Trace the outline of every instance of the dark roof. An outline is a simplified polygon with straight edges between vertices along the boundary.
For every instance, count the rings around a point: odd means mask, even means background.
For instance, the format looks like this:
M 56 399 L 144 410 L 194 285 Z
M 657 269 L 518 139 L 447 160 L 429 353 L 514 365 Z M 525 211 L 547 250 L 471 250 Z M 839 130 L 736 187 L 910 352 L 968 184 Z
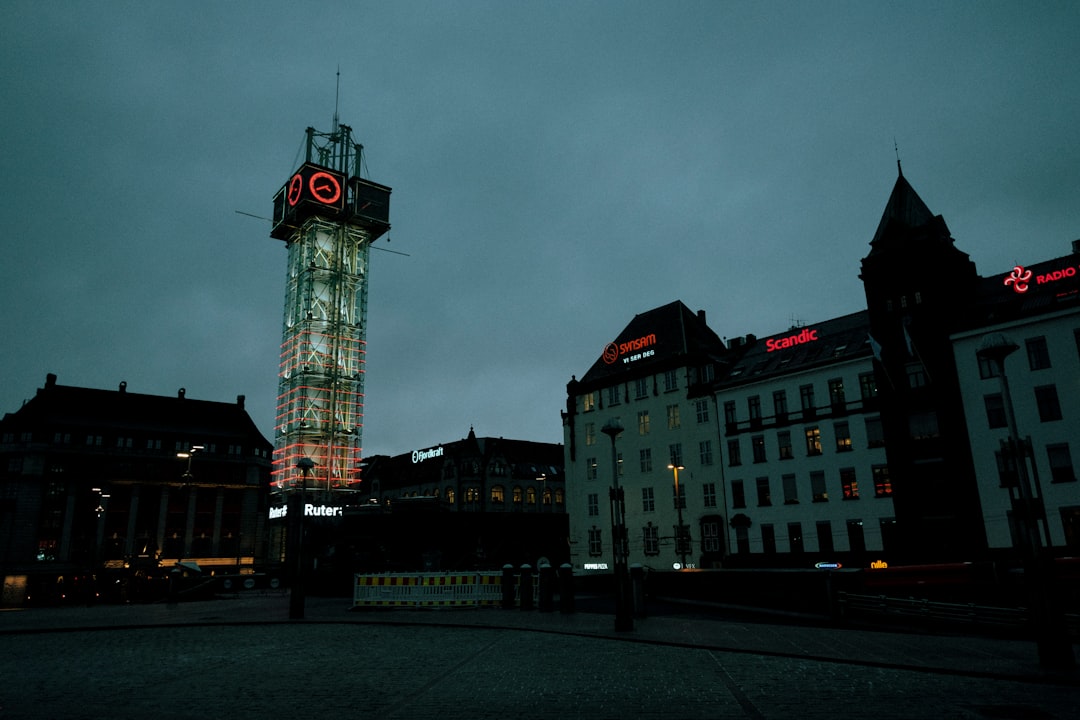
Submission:
M 686 356 L 713 356 L 719 358 L 726 354 L 723 342 L 707 324 L 703 312 L 695 313 L 679 300 L 636 315 L 618 336 L 602 350 L 601 354 L 580 382 L 586 385 L 625 373 L 655 372 L 658 366 L 673 366 L 685 361 Z M 645 341 L 638 347 L 632 345 L 639 340 Z M 633 359 L 638 353 L 645 356 L 639 359 Z
M 888 247 L 893 238 L 909 238 L 913 235 L 936 240 L 946 240 L 951 244 L 951 236 L 943 218 L 932 213 L 901 172 L 895 183 L 871 243 L 871 257 Z
M 127 432 L 186 436 L 197 442 L 200 434 L 210 438 L 232 438 L 259 442 L 268 447 L 270 443 L 264 438 L 244 408 L 242 395 L 233 403 L 189 399 L 183 391 L 172 397 L 127 392 L 125 383 L 117 390 L 106 390 L 57 385 L 55 376 L 50 374 L 44 387 L 18 410 L 5 415 L 2 422 L 3 427 L 30 429 L 109 429 Z
M 729 372 L 719 379 L 717 387 L 726 387 L 756 380 L 772 375 L 789 373 L 799 369 L 806 369 L 873 354 L 869 342 L 869 314 L 866 310 L 814 324 L 794 327 L 785 332 L 754 340 L 734 364 Z

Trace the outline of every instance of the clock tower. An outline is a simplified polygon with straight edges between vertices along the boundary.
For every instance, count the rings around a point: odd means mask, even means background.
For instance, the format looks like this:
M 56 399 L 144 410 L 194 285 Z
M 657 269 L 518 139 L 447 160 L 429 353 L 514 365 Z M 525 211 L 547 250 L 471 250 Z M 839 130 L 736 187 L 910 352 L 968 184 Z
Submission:
M 311 500 L 317 492 L 329 504 L 335 495 L 355 489 L 360 479 L 362 438 L 368 281 L 370 245 L 389 230 L 389 188 L 360 177 L 363 146 L 352 141 L 352 129 L 336 123 L 330 134 L 306 129 L 306 159 L 275 195 L 271 237 L 285 242 L 288 253 L 271 490 L 278 494 L 305 487 Z

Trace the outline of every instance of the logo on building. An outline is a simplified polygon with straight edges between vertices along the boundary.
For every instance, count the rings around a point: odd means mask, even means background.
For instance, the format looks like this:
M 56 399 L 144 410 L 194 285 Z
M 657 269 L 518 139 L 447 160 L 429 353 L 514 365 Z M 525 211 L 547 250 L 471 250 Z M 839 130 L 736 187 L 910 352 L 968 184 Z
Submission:
M 656 344 L 658 340 L 654 332 L 649 334 L 623 343 L 610 342 L 606 345 L 602 354 L 602 358 L 605 363 L 610 365 L 615 363 L 620 357 L 633 353 L 630 357 L 623 357 L 623 363 L 629 362 L 654 355 L 656 350 L 638 352 Z
M 784 337 L 766 340 L 766 346 L 767 352 L 771 352 L 818 340 L 818 331 L 815 329 L 803 329 L 801 332 Z
M 415 464 L 430 459 L 443 456 L 444 450 L 442 446 L 436 448 L 427 450 L 414 450 L 412 453 L 412 462 Z
M 1018 265 L 1014 267 L 1010 274 L 1005 278 L 1004 283 L 1006 287 L 1012 285 L 1014 292 L 1021 294 L 1027 292 L 1029 286 L 1028 283 L 1032 277 L 1032 271 Z

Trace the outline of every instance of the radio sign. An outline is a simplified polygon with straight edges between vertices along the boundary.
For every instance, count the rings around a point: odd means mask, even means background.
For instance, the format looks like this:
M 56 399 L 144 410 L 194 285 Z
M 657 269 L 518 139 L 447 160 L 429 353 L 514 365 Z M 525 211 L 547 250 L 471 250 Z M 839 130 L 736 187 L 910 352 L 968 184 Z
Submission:
M 777 350 L 789 348 L 818 340 L 818 331 L 815 329 L 803 329 L 801 332 L 780 338 L 771 338 L 766 341 L 766 346 L 767 352 L 773 352 Z
M 624 364 L 655 355 L 655 349 L 649 350 L 645 349 L 657 345 L 657 338 L 654 332 L 629 341 L 620 343 L 612 342 L 605 346 L 602 356 L 603 361 L 609 365 L 613 364 L 621 358 Z
M 1011 287 L 1016 294 L 1024 294 L 1029 290 L 1031 285 L 1046 285 L 1077 276 L 1077 267 L 1071 265 L 1037 275 L 1030 269 L 1017 265 L 1004 279 L 1003 283 L 1005 287 Z

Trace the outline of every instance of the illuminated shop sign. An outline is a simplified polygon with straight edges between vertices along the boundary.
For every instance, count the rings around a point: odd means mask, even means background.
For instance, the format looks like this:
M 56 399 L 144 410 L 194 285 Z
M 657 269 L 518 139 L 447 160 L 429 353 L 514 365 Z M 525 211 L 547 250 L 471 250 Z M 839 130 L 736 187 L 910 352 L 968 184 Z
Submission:
M 412 453 L 412 462 L 415 464 L 433 458 L 442 457 L 444 453 L 444 450 L 442 446 L 428 450 L 414 450 Z
M 610 342 L 603 350 L 602 358 L 605 363 L 610 365 L 615 363 L 621 357 L 624 364 L 655 355 L 655 350 L 644 350 L 657 344 L 657 336 L 653 333 L 649 334 L 623 343 Z
M 1026 293 L 1032 284 L 1037 285 L 1050 284 L 1068 278 L 1074 278 L 1077 274 L 1077 266 L 1068 266 L 1042 274 L 1036 275 L 1030 270 L 1018 264 L 1004 279 L 1003 285 L 1007 287 L 1011 286 L 1014 292 L 1020 294 Z
M 305 517 L 340 517 L 344 514 L 341 507 L 330 506 L 326 505 L 316 505 L 308 503 L 304 505 L 304 513 Z M 287 506 L 271 507 L 268 514 L 270 520 L 286 518 L 288 510 Z
M 604 562 L 599 563 L 586 563 L 582 566 L 584 570 L 608 570 L 608 564 Z
M 766 340 L 766 346 L 767 352 L 771 352 L 818 340 L 818 331 L 815 329 L 803 329 L 801 332 L 780 338 Z

